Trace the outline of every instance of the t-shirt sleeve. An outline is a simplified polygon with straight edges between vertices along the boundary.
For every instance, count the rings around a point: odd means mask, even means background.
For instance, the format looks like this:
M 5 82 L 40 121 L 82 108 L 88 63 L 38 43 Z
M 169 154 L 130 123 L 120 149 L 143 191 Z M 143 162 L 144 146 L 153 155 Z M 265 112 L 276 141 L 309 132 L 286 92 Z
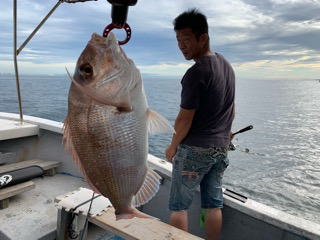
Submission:
M 182 81 L 181 102 L 180 107 L 186 109 L 191 110 L 195 109 L 195 110 L 199 108 L 200 101 L 200 97 L 202 90 L 203 83 L 202 82 L 202 76 L 200 72 L 195 70 L 196 69 L 189 69 L 183 78 Z

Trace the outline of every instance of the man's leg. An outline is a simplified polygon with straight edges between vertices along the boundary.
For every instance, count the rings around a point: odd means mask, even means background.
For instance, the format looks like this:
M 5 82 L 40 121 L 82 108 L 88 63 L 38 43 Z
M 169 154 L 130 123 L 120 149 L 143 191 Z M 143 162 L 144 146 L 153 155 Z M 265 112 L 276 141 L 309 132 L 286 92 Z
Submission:
M 215 157 L 216 163 L 204 177 L 201 183 L 201 204 L 202 208 L 206 209 L 206 216 L 205 225 L 206 235 L 206 239 L 211 240 L 218 240 L 221 231 L 222 225 L 222 213 L 221 208 L 223 208 L 223 201 L 222 182 L 223 174 L 227 167 L 229 163 L 227 156 L 227 149 L 219 149 L 215 148 L 216 152 Z
M 188 212 L 186 211 L 174 211 L 176 212 L 172 212 L 170 218 L 170 225 L 171 225 L 185 231 L 188 231 Z
M 206 209 L 205 222 L 206 239 L 209 240 L 218 240 L 221 231 L 222 225 L 222 213 L 220 208 L 217 208 L 213 209 Z

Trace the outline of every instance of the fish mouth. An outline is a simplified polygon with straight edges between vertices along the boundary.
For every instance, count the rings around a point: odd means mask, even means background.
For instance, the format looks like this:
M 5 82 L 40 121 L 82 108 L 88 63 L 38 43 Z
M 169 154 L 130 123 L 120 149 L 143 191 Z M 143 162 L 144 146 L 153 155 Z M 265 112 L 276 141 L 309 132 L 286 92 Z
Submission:
M 109 32 L 108 36 L 106 37 L 104 37 L 100 35 L 97 33 L 93 33 L 90 42 L 93 44 L 100 44 L 104 45 L 108 48 L 114 48 L 118 54 L 120 51 L 122 55 L 125 58 L 128 63 L 130 63 L 130 61 L 126 54 L 123 50 L 119 44 L 118 40 L 113 32 Z
M 106 51 L 111 48 L 111 51 L 117 55 L 120 55 L 126 60 L 127 64 L 131 64 L 131 61 L 120 46 L 116 37 L 114 33 L 110 31 L 107 37 L 102 36 L 97 33 L 93 33 L 90 42 L 91 44 L 96 45 L 96 44 L 101 45 Z M 124 70 L 123 66 L 121 64 L 120 70 L 114 73 L 107 78 L 102 81 L 98 83 L 96 87 L 100 87 L 107 83 L 112 81 L 116 79 L 119 74 Z
M 91 40 L 88 42 L 94 45 L 99 44 L 97 45 L 102 45 L 107 47 L 110 48 L 114 46 L 119 46 L 115 35 L 113 34 L 115 33 L 110 32 L 107 37 L 104 37 L 95 32 L 92 35 Z

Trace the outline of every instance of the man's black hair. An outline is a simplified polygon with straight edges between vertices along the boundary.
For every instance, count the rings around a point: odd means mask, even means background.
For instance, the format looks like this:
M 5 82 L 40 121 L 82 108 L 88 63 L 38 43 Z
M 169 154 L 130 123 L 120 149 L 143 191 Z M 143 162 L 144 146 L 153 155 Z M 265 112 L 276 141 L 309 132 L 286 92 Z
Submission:
M 186 28 L 191 28 L 193 32 L 196 36 L 198 40 L 200 36 L 205 33 L 208 34 L 208 25 L 206 16 L 197 9 L 193 8 L 195 9 L 189 9 L 189 10 L 182 13 L 177 17 L 175 19 L 173 22 L 174 27 L 174 31 L 179 30 Z

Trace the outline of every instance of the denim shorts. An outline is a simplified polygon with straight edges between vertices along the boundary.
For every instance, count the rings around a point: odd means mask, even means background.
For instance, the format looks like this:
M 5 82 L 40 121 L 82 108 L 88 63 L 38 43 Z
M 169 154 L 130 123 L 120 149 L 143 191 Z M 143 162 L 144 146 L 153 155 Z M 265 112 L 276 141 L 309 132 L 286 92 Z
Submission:
M 201 200 L 201 208 L 223 208 L 223 201 L 222 182 L 223 174 L 229 163 L 227 155 L 227 149 L 223 148 L 203 148 L 184 145 L 181 144 L 178 148 L 177 152 L 174 158 L 173 165 L 172 179 L 169 202 L 169 211 L 181 211 L 189 209 L 193 199 L 193 195 L 200 184 Z

